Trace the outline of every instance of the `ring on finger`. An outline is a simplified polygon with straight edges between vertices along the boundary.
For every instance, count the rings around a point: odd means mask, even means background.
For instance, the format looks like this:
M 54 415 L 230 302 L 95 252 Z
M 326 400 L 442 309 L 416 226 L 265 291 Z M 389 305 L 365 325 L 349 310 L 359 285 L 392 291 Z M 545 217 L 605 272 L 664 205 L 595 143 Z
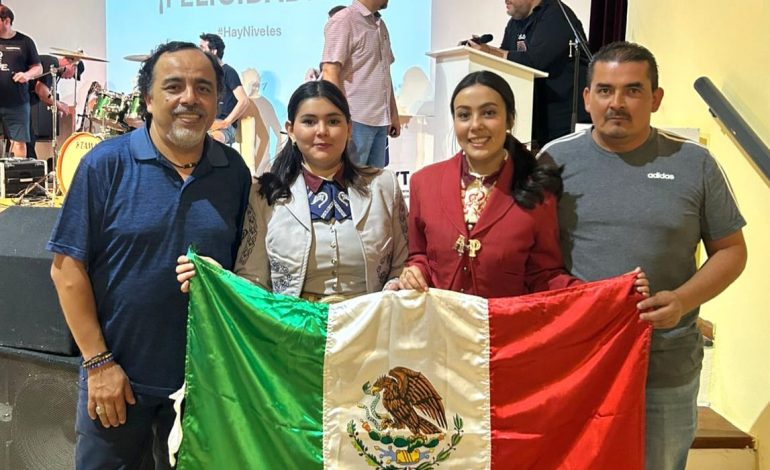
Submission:
M 101 415 L 105 413 L 105 412 L 104 408 L 100 405 L 97 405 L 95 408 L 95 413 L 96 411 L 97 415 Z

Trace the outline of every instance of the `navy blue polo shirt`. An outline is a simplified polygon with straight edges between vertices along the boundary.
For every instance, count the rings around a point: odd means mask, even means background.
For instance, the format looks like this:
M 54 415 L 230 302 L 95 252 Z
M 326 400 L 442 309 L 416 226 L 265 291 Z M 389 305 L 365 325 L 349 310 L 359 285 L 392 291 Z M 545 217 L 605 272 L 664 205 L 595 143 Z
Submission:
M 199 253 L 216 258 L 225 268 L 232 269 L 241 235 L 242 222 L 248 200 L 250 173 L 242 159 L 235 151 L 207 137 L 202 159 L 185 182 L 155 148 L 145 128 L 100 143 L 83 158 L 77 170 L 47 247 L 50 251 L 71 257 L 85 263 L 93 288 L 99 321 L 108 347 L 127 374 L 136 392 L 154 395 L 167 395 L 180 387 L 183 380 L 188 297 L 180 292 L 175 272 L 176 257 L 186 253 L 188 246 L 194 243 Z

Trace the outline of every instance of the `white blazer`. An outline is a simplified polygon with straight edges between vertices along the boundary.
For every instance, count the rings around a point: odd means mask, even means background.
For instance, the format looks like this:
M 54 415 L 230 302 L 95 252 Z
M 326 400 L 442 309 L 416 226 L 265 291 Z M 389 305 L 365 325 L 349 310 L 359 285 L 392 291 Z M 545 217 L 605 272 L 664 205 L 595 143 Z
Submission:
M 301 173 L 291 187 L 292 198 L 278 200 L 271 207 L 258 192 L 258 183 L 252 185 L 249 203 L 244 222 L 243 235 L 234 271 L 238 275 L 273 292 L 298 297 L 303 291 L 312 239 L 312 225 L 305 181 Z M 364 255 L 367 293 L 380 291 L 387 281 L 400 275 L 408 255 L 407 238 L 407 210 L 395 174 L 386 169 L 370 179 L 368 195 L 363 195 L 353 188 L 348 188 L 352 216 Z

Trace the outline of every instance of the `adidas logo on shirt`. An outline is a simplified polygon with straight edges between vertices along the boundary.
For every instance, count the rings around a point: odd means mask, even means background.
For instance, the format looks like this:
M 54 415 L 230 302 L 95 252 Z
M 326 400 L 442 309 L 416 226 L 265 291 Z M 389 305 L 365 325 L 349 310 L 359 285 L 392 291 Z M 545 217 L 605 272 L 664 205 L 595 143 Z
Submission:
M 657 179 L 670 180 L 674 180 L 676 175 L 658 172 L 654 172 L 656 173 L 648 173 L 647 175 L 648 179 Z

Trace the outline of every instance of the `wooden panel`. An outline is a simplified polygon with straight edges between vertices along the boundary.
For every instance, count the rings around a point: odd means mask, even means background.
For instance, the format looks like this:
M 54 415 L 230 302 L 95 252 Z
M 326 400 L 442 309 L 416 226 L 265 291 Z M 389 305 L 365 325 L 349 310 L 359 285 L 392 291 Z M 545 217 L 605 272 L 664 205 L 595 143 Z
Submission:
M 754 449 L 755 445 L 753 437 L 746 433 L 740 430 L 712 409 L 704 407 L 699 407 L 698 416 L 698 427 L 696 431 L 696 437 L 691 448 L 696 449 L 738 449 L 749 448 Z
M 685 470 L 757 470 L 757 452 L 752 449 L 691 449 L 688 455 L 688 460 Z

